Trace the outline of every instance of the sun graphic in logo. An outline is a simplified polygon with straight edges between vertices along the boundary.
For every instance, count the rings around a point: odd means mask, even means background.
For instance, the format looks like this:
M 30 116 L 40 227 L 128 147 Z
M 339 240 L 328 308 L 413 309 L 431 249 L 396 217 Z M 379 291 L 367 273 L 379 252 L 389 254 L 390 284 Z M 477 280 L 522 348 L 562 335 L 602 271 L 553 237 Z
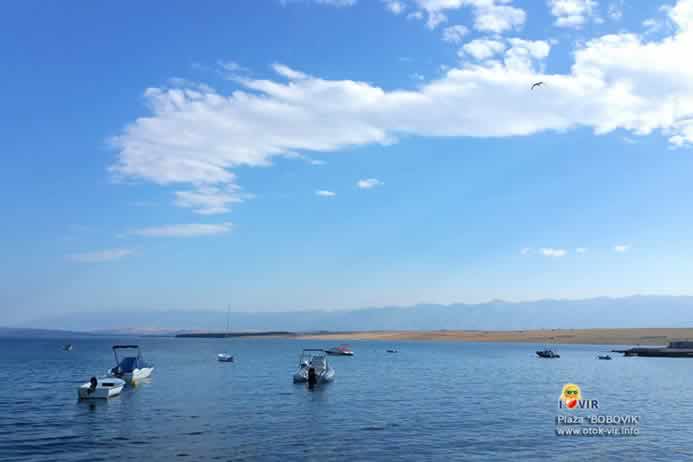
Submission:
M 581 392 L 579 386 L 575 384 L 566 384 L 563 388 L 560 400 L 564 402 L 565 406 L 570 409 L 573 409 L 577 406 L 578 402 L 581 398 Z

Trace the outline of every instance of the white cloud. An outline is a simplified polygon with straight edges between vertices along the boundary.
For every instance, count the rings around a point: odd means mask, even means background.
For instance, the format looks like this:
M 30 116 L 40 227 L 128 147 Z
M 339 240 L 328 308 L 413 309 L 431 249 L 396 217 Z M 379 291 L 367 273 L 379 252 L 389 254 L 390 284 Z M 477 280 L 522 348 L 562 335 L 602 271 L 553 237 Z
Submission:
M 134 251 L 129 249 L 107 249 L 105 250 L 95 251 L 91 252 L 79 253 L 68 255 L 68 259 L 76 262 L 85 263 L 97 263 L 115 261 L 119 260 L 127 256 L 134 254 Z
M 596 0 L 547 0 L 551 10 L 551 14 L 556 17 L 555 25 L 558 27 L 581 28 L 588 18 L 594 15 L 594 10 L 597 6 Z
M 226 222 L 218 224 L 203 224 L 199 223 L 183 224 L 178 224 L 154 227 L 143 228 L 131 231 L 127 234 L 146 237 L 191 237 L 217 235 L 230 232 L 232 228 L 232 223 Z
M 472 7 L 474 15 L 474 26 L 477 31 L 501 33 L 511 29 L 517 29 L 525 23 L 526 15 L 522 9 L 510 6 L 511 0 L 414 0 L 419 10 L 425 12 L 427 17 L 427 26 L 432 29 L 447 20 L 446 11 L 458 9 L 464 7 Z
M 524 248 L 519 252 L 523 255 L 528 255 L 531 251 L 531 249 L 529 248 Z
M 401 14 L 406 8 L 404 2 L 396 0 L 382 0 L 387 10 L 396 15 Z
M 230 184 L 222 188 L 214 186 L 201 186 L 195 190 L 179 191 L 175 192 L 176 199 L 175 204 L 180 207 L 196 209 L 193 212 L 203 215 L 208 215 L 226 213 L 230 211 L 230 204 L 243 202 L 247 195 L 243 195 L 238 191 L 239 187 L 234 184 Z
M 619 1 L 614 1 L 609 4 L 607 12 L 608 17 L 613 21 L 618 21 L 622 19 L 623 13 L 623 0 L 617 0 Z
M 239 89 L 226 96 L 200 84 L 182 88 L 148 88 L 144 94 L 150 113 L 130 123 L 112 142 L 117 151 L 117 161 L 110 167 L 113 175 L 193 190 L 197 201 L 183 200 L 179 205 L 210 211 L 226 208 L 235 200 L 205 193 L 205 188 L 216 187 L 227 197 L 238 188 L 234 169 L 244 166 L 270 166 L 273 159 L 294 152 L 326 153 L 374 143 L 385 145 L 396 143 L 399 136 L 492 137 L 523 136 L 547 131 L 562 132 L 577 128 L 590 128 L 598 135 L 622 129 L 628 137 L 656 133 L 666 136 L 673 147 L 686 147 L 693 143 L 693 60 L 685 59 L 693 48 L 693 20 L 685 8 L 693 9 L 693 0 L 682 1 L 667 13 L 676 30 L 670 35 L 653 41 L 629 32 L 596 37 L 576 49 L 570 72 L 549 74 L 542 72 L 543 57 L 549 52 L 548 42 L 515 39 L 499 41 L 492 62 L 464 63 L 411 90 L 387 90 L 362 81 L 321 79 L 283 66 L 275 66 L 279 79 L 237 78 Z M 546 82 L 540 91 L 529 92 L 530 83 L 540 80 Z M 504 53 L 497 51 L 510 45 Z
M 578 247 L 580 248 L 576 248 L 575 251 L 578 254 L 583 254 L 587 252 L 587 250 L 586 248 Z
M 564 249 L 547 248 L 543 248 L 541 249 L 540 250 L 541 254 L 548 257 L 562 257 L 566 255 L 567 251 Z
M 631 246 L 622 244 L 620 245 L 615 245 L 613 248 L 614 251 L 618 253 L 623 253 L 627 252 L 630 248 L 630 247 Z
M 507 46 L 502 41 L 490 39 L 476 39 L 467 43 L 462 47 L 462 51 L 478 60 L 485 60 L 503 52 Z
M 464 36 L 468 34 L 469 32 L 468 28 L 462 25 L 455 25 L 444 28 L 443 33 L 443 41 L 450 43 L 457 44 L 461 43 Z
M 379 180 L 374 178 L 370 178 L 368 179 L 364 179 L 358 180 L 357 185 L 358 188 L 363 189 L 371 189 L 380 186 L 384 185 L 382 184 L 384 183 Z
M 323 197 L 332 197 L 336 196 L 336 193 L 328 190 L 318 190 L 314 193 L 317 195 Z

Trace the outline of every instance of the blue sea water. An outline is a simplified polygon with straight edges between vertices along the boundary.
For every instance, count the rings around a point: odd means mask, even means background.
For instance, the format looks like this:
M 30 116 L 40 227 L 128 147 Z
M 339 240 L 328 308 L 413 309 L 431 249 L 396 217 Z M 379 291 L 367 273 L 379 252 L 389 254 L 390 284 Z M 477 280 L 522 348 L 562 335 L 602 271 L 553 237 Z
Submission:
M 330 357 L 337 374 L 334 383 L 312 390 L 291 380 L 301 348 L 329 347 L 325 342 L 288 339 L 205 339 L 84 337 L 68 339 L 0 339 L 0 461 L 103 461 L 141 459 L 151 461 L 243 460 L 374 461 L 419 460 L 544 460 L 676 461 L 693 459 L 693 399 L 693 360 L 679 359 L 614 357 L 613 361 L 597 361 L 595 356 L 611 347 L 576 345 L 560 347 L 561 360 L 541 360 L 534 356 L 535 345 L 422 342 L 352 342 L 355 357 Z M 556 435 L 557 401 L 564 383 L 580 384 L 585 398 L 600 400 L 599 411 L 570 411 L 586 414 L 641 416 L 639 436 L 566 437 Z M 152 379 L 107 402 L 78 402 L 75 388 L 93 375 L 102 375 L 113 363 L 110 345 L 123 341 L 141 344 L 145 358 L 156 365 Z M 236 363 L 217 363 L 215 354 L 225 351 L 235 354 Z M 62 352 L 63 343 L 74 343 L 73 352 Z M 386 348 L 399 348 L 399 354 L 385 354 Z

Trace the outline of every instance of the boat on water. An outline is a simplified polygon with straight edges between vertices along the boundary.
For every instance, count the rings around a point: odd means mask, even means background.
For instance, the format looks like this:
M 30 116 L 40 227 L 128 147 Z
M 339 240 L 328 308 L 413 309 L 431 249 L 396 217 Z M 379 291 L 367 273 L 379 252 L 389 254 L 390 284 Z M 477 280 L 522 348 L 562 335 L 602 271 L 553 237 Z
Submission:
M 343 344 L 323 351 L 329 355 L 344 356 L 353 356 L 354 354 L 349 345 Z
M 310 385 L 318 385 L 330 382 L 335 379 L 335 371 L 329 364 L 324 350 L 320 349 L 304 349 L 299 359 L 299 366 L 293 377 L 294 383 L 307 383 Z
M 545 358 L 549 359 L 560 358 L 560 355 L 552 350 L 548 349 L 544 349 L 546 350 L 536 351 L 537 356 L 541 358 Z
M 100 378 L 92 377 L 90 381 L 78 387 L 78 399 L 107 399 L 116 396 L 120 394 L 126 382 L 117 378 Z
M 618 353 L 622 353 L 626 356 L 657 357 L 682 358 L 693 358 L 693 341 L 671 341 L 667 347 L 637 347 L 626 350 L 612 350 L 612 352 Z
M 398 353 L 398 350 L 396 349 L 387 349 L 386 352 L 389 353 Z
M 154 369 L 153 365 L 146 362 L 143 358 L 140 349 L 138 345 L 114 345 L 112 349 L 115 356 L 116 366 L 108 371 L 109 375 L 123 380 L 131 384 L 135 384 L 139 380 L 144 379 L 150 376 Z M 118 353 L 124 351 L 121 359 Z
M 73 347 L 73 345 L 71 344 L 68 344 L 64 345 L 64 351 L 68 352 L 72 351 Z
M 217 361 L 222 362 L 234 362 L 233 355 L 225 352 L 217 354 Z M 227 311 L 226 328 L 226 332 L 225 336 L 229 336 L 229 320 L 230 310 L 230 306 L 229 304 Z
M 611 356 L 607 354 L 608 355 L 598 355 L 598 359 L 601 360 L 612 360 L 612 358 Z

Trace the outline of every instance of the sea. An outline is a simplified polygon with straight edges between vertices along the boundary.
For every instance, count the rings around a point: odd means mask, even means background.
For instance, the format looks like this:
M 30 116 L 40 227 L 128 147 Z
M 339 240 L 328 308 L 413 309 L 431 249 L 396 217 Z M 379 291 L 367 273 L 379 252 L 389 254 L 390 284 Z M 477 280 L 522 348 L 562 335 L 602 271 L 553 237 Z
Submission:
M 337 374 L 334 382 L 313 389 L 291 382 L 302 348 L 326 348 L 335 345 L 326 341 L 291 339 L 228 339 L 75 337 L 34 339 L 0 338 L 0 461 L 102 461 L 125 460 L 162 461 L 461 461 L 516 460 L 693 461 L 693 360 L 660 358 L 625 358 L 613 353 L 613 361 L 596 360 L 597 355 L 609 351 L 613 346 L 565 345 L 556 348 L 561 359 L 538 359 L 533 352 L 541 345 L 502 343 L 352 341 L 353 357 L 328 357 Z M 152 378 L 105 402 L 78 401 L 76 388 L 114 365 L 111 346 L 117 343 L 140 344 L 145 359 L 156 365 Z M 598 400 L 597 409 L 559 409 L 559 400 L 564 384 L 578 384 L 583 400 Z M 592 434 L 600 417 L 631 417 L 629 435 L 605 433 L 618 425 L 602 425 L 603 434 Z M 587 434 L 558 435 L 558 428 L 587 428 Z M 215 360 L 220 351 L 234 354 L 235 363 L 221 363 Z M 583 423 L 556 424 L 560 416 L 582 417 Z M 62 350 L 66 342 L 75 345 L 72 352 Z

